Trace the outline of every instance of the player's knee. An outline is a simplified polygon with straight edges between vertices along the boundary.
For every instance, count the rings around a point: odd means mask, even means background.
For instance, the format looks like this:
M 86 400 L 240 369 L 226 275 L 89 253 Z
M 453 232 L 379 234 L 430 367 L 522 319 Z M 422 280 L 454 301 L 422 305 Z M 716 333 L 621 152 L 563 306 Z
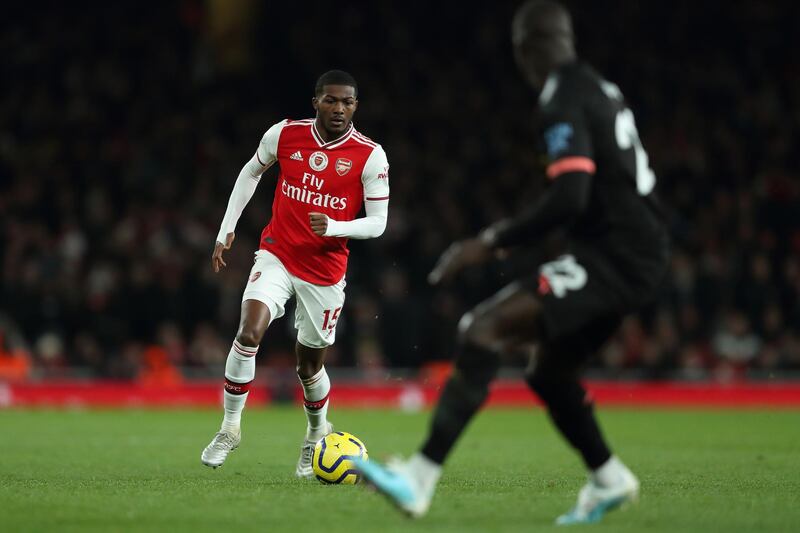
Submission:
M 245 326 L 241 326 L 236 336 L 236 339 L 241 345 L 251 347 L 257 347 L 260 343 L 264 332 L 252 327 Z
M 459 339 L 463 341 L 465 338 L 467 333 L 470 329 L 475 319 L 475 314 L 472 310 L 468 312 L 464 313 L 459 321 L 457 328 Z
M 471 386 L 483 389 L 488 387 L 488 384 L 494 379 L 500 366 L 500 359 L 499 354 L 491 350 L 486 349 L 476 344 L 470 343 L 466 343 L 461 345 L 454 363 L 455 370 L 457 375 Z
M 458 324 L 458 335 L 459 341 L 462 346 L 472 346 L 486 350 L 493 350 L 497 343 L 493 321 L 485 314 L 478 313 L 473 310 L 464 314 Z
M 297 373 L 302 379 L 306 379 L 314 376 L 319 373 L 323 366 L 322 361 L 305 360 L 303 361 L 299 361 L 297 367 Z

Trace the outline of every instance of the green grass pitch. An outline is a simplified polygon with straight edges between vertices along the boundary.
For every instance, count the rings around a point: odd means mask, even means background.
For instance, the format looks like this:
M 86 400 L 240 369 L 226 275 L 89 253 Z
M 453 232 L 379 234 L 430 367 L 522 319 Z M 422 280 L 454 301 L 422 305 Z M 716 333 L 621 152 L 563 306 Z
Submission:
M 360 487 L 323 485 L 293 477 L 304 420 L 300 407 L 245 410 L 243 444 L 220 470 L 202 467 L 198 455 L 219 425 L 219 411 L 0 411 L 0 531 L 283 531 L 300 532 L 447 531 L 555 531 L 554 518 L 571 506 L 585 476 L 577 457 L 560 441 L 541 410 L 491 410 L 481 413 L 459 443 L 446 470 L 429 516 L 413 522 L 396 513 L 381 497 Z M 800 531 L 800 411 L 730 411 L 602 410 L 600 417 L 616 451 L 642 479 L 642 497 L 638 506 L 611 514 L 599 525 L 577 527 L 599 532 Z M 409 453 L 419 444 L 430 414 L 336 409 L 333 404 L 331 418 L 338 428 L 362 437 L 374 459 L 394 452 Z

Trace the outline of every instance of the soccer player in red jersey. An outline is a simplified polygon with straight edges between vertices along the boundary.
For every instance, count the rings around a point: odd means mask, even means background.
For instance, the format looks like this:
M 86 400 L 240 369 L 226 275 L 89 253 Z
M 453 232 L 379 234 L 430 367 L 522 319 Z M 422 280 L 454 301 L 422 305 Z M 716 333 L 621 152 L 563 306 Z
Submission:
M 222 465 L 229 453 L 239 445 L 241 438 L 240 419 L 255 372 L 255 356 L 268 325 L 284 314 L 286 302 L 293 296 L 296 300 L 295 324 L 298 330 L 296 346 L 297 372 L 304 391 L 304 408 L 308 423 L 296 470 L 297 477 L 313 477 L 311 458 L 315 442 L 333 430 L 327 416 L 330 381 L 324 367 L 326 348 L 334 343 L 337 321 L 343 308 L 348 238 L 365 239 L 379 237 L 386 227 L 389 193 L 387 156 L 381 146 L 355 130 L 352 119 L 358 105 L 356 81 L 349 73 L 333 69 L 318 79 L 312 104 L 317 113 L 314 119 L 284 120 L 272 126 L 264 135 L 253 158 L 245 164 L 235 183 L 212 255 L 212 266 L 215 272 L 226 265 L 222 253 L 231 246 L 237 221 L 256 188 L 263 172 L 277 161 L 280 168 L 272 209 L 272 218 L 263 231 L 259 249 L 243 295 L 240 325 L 226 362 L 224 392 L 224 418 L 220 430 L 201 454 L 202 463 L 215 468 Z M 363 203 L 366 216 L 356 219 Z

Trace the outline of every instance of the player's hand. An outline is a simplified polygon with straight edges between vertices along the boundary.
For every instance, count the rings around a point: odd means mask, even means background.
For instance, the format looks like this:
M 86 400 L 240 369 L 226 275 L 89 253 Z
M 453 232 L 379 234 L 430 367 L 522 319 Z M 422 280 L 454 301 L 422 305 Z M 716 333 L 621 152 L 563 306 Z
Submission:
M 232 232 L 227 234 L 225 244 L 218 242 L 215 243 L 215 247 L 212 256 L 212 267 L 215 273 L 219 272 L 220 268 L 227 266 L 222 256 L 224 250 L 230 249 L 236 233 Z
M 316 235 L 320 236 L 324 236 L 327 230 L 328 226 L 328 216 L 322 213 L 310 212 L 309 215 L 310 225 L 312 230 Z
M 492 250 L 482 239 L 475 238 L 454 242 L 442 255 L 434 268 L 428 276 L 428 282 L 434 285 L 450 280 L 458 273 L 466 267 L 484 262 L 492 257 Z

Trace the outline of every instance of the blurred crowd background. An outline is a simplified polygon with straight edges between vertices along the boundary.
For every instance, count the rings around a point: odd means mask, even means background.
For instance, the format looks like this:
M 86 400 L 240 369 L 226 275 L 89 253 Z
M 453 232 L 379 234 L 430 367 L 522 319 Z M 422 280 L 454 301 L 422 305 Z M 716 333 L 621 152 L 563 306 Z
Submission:
M 463 312 L 517 276 L 534 275 L 533 265 L 559 246 L 545 241 L 535 251 L 465 273 L 454 286 L 433 289 L 425 276 L 447 244 L 516 211 L 543 191 L 532 116 L 535 99 L 513 65 L 508 27 L 517 2 L 494 2 L 472 11 L 455 2 L 294 3 L 195 0 L 153 3 L 13 3 L 0 22 L 0 300 L 0 366 L 7 375 L 85 375 L 129 379 L 163 366 L 182 368 L 185 375 L 218 375 L 238 325 L 240 300 L 260 232 L 270 216 L 275 168 L 266 174 L 240 222 L 226 270 L 216 275 L 210 269 L 210 254 L 232 185 L 266 129 L 281 118 L 310 118 L 314 81 L 323 71 L 337 67 L 351 72 L 361 84 L 355 127 L 384 146 L 390 159 L 392 196 L 388 229 L 381 239 L 351 243 L 348 295 L 330 364 L 374 371 L 419 367 L 451 357 L 456 322 Z M 797 140 L 800 136 L 800 9 L 797 4 L 750 1 L 653 3 L 652 2 L 571 2 L 581 56 L 622 88 L 634 111 L 668 214 L 674 245 L 672 268 L 658 301 L 625 324 L 592 366 L 593 373 L 612 377 L 714 379 L 784 375 L 800 370 L 800 193 Z M 284 369 L 293 366 L 293 320 L 288 317 L 272 325 L 261 347 L 258 364 Z

